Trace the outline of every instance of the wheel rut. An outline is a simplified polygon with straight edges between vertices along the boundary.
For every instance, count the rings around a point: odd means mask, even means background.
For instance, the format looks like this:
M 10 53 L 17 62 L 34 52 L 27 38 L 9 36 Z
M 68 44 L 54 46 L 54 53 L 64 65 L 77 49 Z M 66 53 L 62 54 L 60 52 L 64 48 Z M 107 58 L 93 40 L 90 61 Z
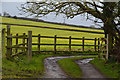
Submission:
M 57 63 L 58 60 L 66 58 L 75 57 L 79 57 L 84 55 L 79 55 L 81 56 L 65 56 L 53 57 L 49 57 L 44 60 L 44 64 L 45 68 L 44 76 L 41 78 L 71 78 L 65 74 L 62 70 Z M 92 64 L 91 64 L 88 62 L 94 58 L 90 58 L 88 59 L 82 59 L 75 61 L 76 65 L 77 63 L 81 69 L 83 73 L 83 77 L 81 78 L 104 78 L 104 76 L 96 69 L 95 68 Z

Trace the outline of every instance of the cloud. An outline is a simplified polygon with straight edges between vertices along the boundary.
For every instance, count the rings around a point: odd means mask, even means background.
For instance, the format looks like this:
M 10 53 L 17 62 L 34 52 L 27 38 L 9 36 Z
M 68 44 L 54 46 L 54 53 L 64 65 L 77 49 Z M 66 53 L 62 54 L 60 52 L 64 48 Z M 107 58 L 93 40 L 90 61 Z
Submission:
M 28 0 L 1 0 L 1 2 L 26 2 Z

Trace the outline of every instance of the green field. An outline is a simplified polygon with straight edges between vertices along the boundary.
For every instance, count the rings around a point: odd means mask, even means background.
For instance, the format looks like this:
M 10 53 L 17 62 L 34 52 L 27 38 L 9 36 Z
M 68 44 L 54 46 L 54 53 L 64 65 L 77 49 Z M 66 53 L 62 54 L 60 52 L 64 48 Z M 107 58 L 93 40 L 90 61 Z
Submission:
M 84 37 L 86 38 L 90 38 L 94 39 L 95 38 L 104 37 L 104 35 L 102 34 L 97 34 L 91 33 L 81 32 L 69 31 L 59 30 L 44 28 L 31 27 L 21 26 L 15 26 L 11 25 L 11 32 L 13 35 L 14 36 L 17 32 L 20 35 L 24 33 L 28 34 L 27 33 L 28 31 L 32 31 L 32 34 L 35 35 L 41 34 L 43 36 L 52 36 L 56 35 L 60 37 L 67 37 L 72 36 L 74 38 L 80 38 Z M 42 26 L 51 27 L 59 28 L 74 29 L 83 30 L 90 31 L 94 31 L 103 32 L 103 30 L 99 30 L 84 28 L 78 28 L 69 26 L 59 25 L 46 23 L 40 22 L 31 21 L 16 19 L 2 17 L 2 22 L 5 23 L 17 24 L 30 25 Z M 42 38 L 41 41 L 41 43 L 54 43 L 54 39 L 52 39 Z M 69 43 L 68 41 L 70 40 L 67 39 L 57 39 L 57 43 L 62 43 L 60 44 Z M 53 47 L 55 46 L 41 46 L 41 50 L 53 50 Z M 68 46 L 57 46 L 57 50 L 68 50 Z M 72 44 L 81 44 L 82 40 L 72 40 Z M 89 44 L 94 45 L 94 41 L 87 41 L 86 39 L 85 44 L 85 45 Z M 80 47 L 74 47 L 73 45 L 72 50 L 79 50 L 82 48 Z M 37 41 L 37 38 L 33 38 L 32 40 L 34 40 L 31 42 L 36 43 L 37 43 L 38 39 Z M 33 46 L 34 51 L 35 50 L 37 46 Z M 2 25 L 3 28 L 6 28 L 6 25 Z M 87 48 L 95 48 L 93 47 L 84 47 Z M 13 43 L 14 41 L 13 46 L 15 42 L 15 41 L 13 38 Z M 20 44 L 22 40 L 19 40 L 19 42 Z
M 3 64 L 3 77 L 6 78 L 13 77 L 11 78 L 34 77 L 41 77 L 41 74 L 42 76 L 44 70 L 43 59 L 50 56 L 56 56 L 54 55 L 46 55 L 40 54 L 42 55 L 37 55 L 33 56 L 33 58 L 31 62 L 28 62 L 26 56 L 14 57 L 16 58 L 11 60 L 13 61 L 8 60 L 4 58 L 2 62 Z M 32 34 L 35 35 L 41 34 L 43 36 L 52 36 L 56 35 L 60 37 L 67 37 L 72 36 L 74 38 L 82 38 L 82 37 L 94 39 L 95 38 L 105 37 L 104 36 L 103 34 L 99 34 L 91 33 L 81 32 L 69 31 L 59 30 L 44 28 L 31 27 L 21 26 L 11 26 L 11 32 L 13 36 L 17 34 L 22 35 L 24 33 L 28 34 L 27 33 L 28 31 L 32 31 Z M 79 30 L 94 31 L 103 32 L 103 30 L 99 30 L 84 28 L 79 28 L 68 26 L 52 24 L 40 22 L 29 21 L 25 20 L 16 19 L 1 17 L 2 19 L 2 23 L 20 24 L 25 25 L 33 25 L 40 26 L 53 27 L 58 28 L 75 29 Z M 77 68 L 79 67 L 72 61 L 79 59 L 81 59 L 81 57 L 79 58 L 77 58 L 63 59 L 59 61 L 58 62 L 62 68 L 66 73 L 72 77 L 78 78 L 82 76 L 81 70 Z M 54 39 L 41 38 L 41 43 L 54 43 Z M 47 50 L 45 51 L 52 50 L 53 50 L 54 46 L 41 46 L 41 50 Z M 69 43 L 68 40 L 64 39 L 61 39 L 57 40 L 57 43 L 62 43 L 60 44 Z M 68 50 L 68 46 L 57 46 L 57 50 Z M 72 40 L 72 44 L 81 44 L 82 42 L 82 40 Z M 94 43 L 94 41 L 87 41 L 86 39 L 85 44 L 89 44 L 93 45 Z M 82 48 L 78 46 L 76 47 L 73 46 L 72 49 L 75 50 L 79 50 Z M 33 40 L 32 43 L 37 43 L 38 39 L 36 38 L 31 39 Z M 36 50 L 37 48 L 37 46 L 32 46 L 33 50 Z M 13 46 L 16 43 L 15 39 L 13 39 Z M 6 25 L 2 25 L 3 28 L 6 28 Z M 22 38 L 19 42 L 20 43 L 22 42 Z M 84 47 L 87 48 L 93 48 L 91 47 Z M 67 66 L 63 66 L 66 64 L 68 64 Z M 75 73 L 72 73 L 74 69 Z M 93 61 L 93 63 L 97 63 L 95 62 Z M 69 70 L 68 67 L 71 68 Z M 115 75 L 115 77 L 117 76 L 119 75 Z M 72 64 L 73 64 L 72 66 L 70 65 Z M 86 54 L 88 53 L 83 53 Z M 77 73 L 78 75 L 75 74 Z M 4 52 L 3 54 L 5 54 Z M 111 72 L 110 74 L 112 74 Z
M 59 28 L 72 29 L 82 30 L 91 31 L 104 32 L 103 30 L 90 29 L 86 28 L 81 28 L 68 26 L 60 25 L 47 23 L 40 22 L 30 21 L 18 19 L 14 19 L 10 18 L 2 17 L 2 22 L 5 23 L 9 23 L 13 24 L 11 23 L 15 24 L 19 24 L 32 25 L 40 26 L 49 27 Z

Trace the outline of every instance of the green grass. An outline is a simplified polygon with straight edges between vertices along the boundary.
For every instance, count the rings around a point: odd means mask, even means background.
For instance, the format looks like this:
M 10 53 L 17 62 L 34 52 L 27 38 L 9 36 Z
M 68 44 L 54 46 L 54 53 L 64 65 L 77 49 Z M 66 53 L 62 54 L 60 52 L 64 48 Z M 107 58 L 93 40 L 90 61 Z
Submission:
M 0 54 L 0 71 L 2 68 L 2 54 Z M 1 36 L 0 37 L 0 53 L 1 51 Z M 0 24 L 0 35 L 1 35 L 1 31 L 2 25 Z M 2 73 L 1 71 L 0 74 L 0 78 L 1 80 Z M 2 21 L 1 17 L 0 19 L 0 22 Z
M 52 56 L 50 55 L 41 55 L 39 56 L 34 56 L 31 62 L 27 62 L 26 57 L 22 57 L 21 59 L 21 57 L 13 61 L 9 61 L 4 58 L 3 61 L 3 77 L 35 77 L 35 75 L 41 75 L 44 69 L 43 68 L 43 62 L 42 62 L 45 57 Z M 63 37 L 68 37 L 70 36 L 79 38 L 83 37 L 88 38 L 97 38 L 102 37 L 105 35 L 97 34 L 81 32 L 66 31 L 62 30 L 47 29 L 46 27 L 46 29 L 34 27 L 18 26 L 11 26 L 11 32 L 13 36 L 17 34 L 18 33 L 20 35 L 24 33 L 28 34 L 26 33 L 31 30 L 33 35 L 37 35 L 40 34 L 44 36 L 53 36 L 55 35 Z M 90 31 L 96 31 L 103 32 L 103 30 L 99 30 L 83 28 L 77 28 L 68 26 L 52 24 L 39 22 L 30 21 L 17 19 L 8 18 L 2 17 L 2 22 L 5 23 L 17 24 L 30 25 L 42 26 L 51 27 L 61 28 L 74 29 Z M 42 40 L 41 38 L 41 43 L 54 43 L 54 39 L 49 39 L 43 38 Z M 41 50 L 53 50 L 54 46 L 41 46 Z M 60 44 L 69 43 L 68 40 L 63 39 L 59 39 L 58 41 L 57 39 L 57 43 L 62 43 Z M 68 50 L 68 46 L 57 46 L 57 47 L 60 51 L 61 49 L 64 50 Z M 82 42 L 82 40 L 72 40 L 72 44 L 81 44 Z M 94 42 L 92 41 L 85 41 L 85 44 L 94 44 Z M 32 41 L 33 43 L 37 43 L 38 39 L 37 38 L 33 38 Z M 78 50 L 82 47 L 76 46 L 78 47 L 76 47 L 73 46 L 72 48 Z M 16 42 L 14 38 L 13 40 L 13 43 L 11 44 L 15 45 Z M 32 46 L 34 51 L 36 48 L 37 50 L 37 46 Z M 3 28 L 6 28 L 6 25 L 2 25 Z M 20 41 L 19 39 L 19 43 L 21 43 L 22 42 L 22 38 Z M 65 55 L 71 55 L 73 54 L 68 54 L 66 53 Z M 72 55 L 76 55 L 77 55 L 75 52 L 75 54 Z M 4 52 L 3 54 L 5 54 Z M 64 53 L 62 54 L 64 55 Z
M 72 36 L 74 38 L 80 38 L 84 37 L 87 38 L 93 38 L 91 39 L 95 38 L 104 37 L 104 35 L 102 34 L 87 33 L 83 32 L 77 32 L 69 31 L 59 30 L 49 29 L 45 28 L 47 29 L 33 27 L 19 26 L 11 26 L 11 32 L 13 35 L 14 36 L 17 32 L 20 35 L 24 33 L 28 34 L 26 33 L 30 30 L 31 30 L 33 35 L 37 35 L 40 34 L 44 36 L 53 36 L 55 35 L 63 37 L 67 37 Z M 2 22 L 5 23 L 21 24 L 30 25 L 44 26 L 51 27 L 62 28 L 73 29 L 77 29 L 89 31 L 96 31 L 103 32 L 103 30 L 99 30 L 84 28 L 79 28 L 67 26 L 61 25 L 52 24 L 40 22 L 29 21 L 25 20 L 15 19 L 2 17 Z M 54 43 L 54 39 L 42 38 L 41 41 L 41 43 Z M 65 44 L 70 42 L 68 42 L 69 40 L 67 39 L 57 39 L 57 44 Z M 41 50 L 44 50 L 46 47 L 47 51 L 49 48 L 49 50 L 53 50 L 53 47 L 55 46 L 41 46 Z M 57 50 L 61 50 L 63 49 L 68 50 L 68 46 L 57 46 Z M 72 40 L 72 44 L 82 44 L 82 40 Z M 93 45 L 94 43 L 94 41 L 91 41 L 85 40 L 85 44 L 88 44 Z M 73 45 L 72 50 L 79 50 L 82 48 L 78 46 L 74 46 Z M 32 42 L 35 43 L 37 43 L 38 39 L 39 38 L 32 38 Z M 15 39 L 13 39 L 13 43 L 14 41 L 13 45 L 15 45 L 16 41 L 15 43 Z M 6 25 L 2 25 L 3 28 L 6 28 Z M 20 42 L 18 43 L 22 43 L 22 39 L 18 41 Z M 36 47 L 38 46 L 33 46 L 33 48 Z M 88 48 L 90 47 L 85 47 Z
M 35 78 L 33 77 L 37 78 L 40 78 L 43 73 L 44 69 L 44 65 L 43 62 L 44 58 L 52 56 L 50 55 L 36 55 L 34 56 L 33 56 L 31 61 L 28 61 L 26 57 L 27 56 L 21 56 L 14 58 L 16 59 L 11 60 L 11 61 L 4 58 L 2 62 L 2 71 L 3 69 L 2 76 L 4 78 L 25 78 L 30 77 Z
M 17 56 L 11 60 L 7 60 L 6 58 L 3 58 L 2 63 L 2 77 L 5 78 L 29 78 L 27 77 L 31 78 L 29 77 L 35 78 L 39 78 L 43 75 L 44 69 L 44 65 L 43 61 L 46 57 L 57 56 L 66 56 L 75 55 L 79 55 L 81 54 L 71 53 L 72 54 L 68 53 L 54 54 L 37 54 L 33 53 L 32 61 L 29 62 L 27 59 L 27 57 L 22 55 Z M 88 52 L 86 55 L 89 54 Z
M 48 29 L 43 28 L 45 29 L 33 27 L 19 26 L 11 26 L 11 31 L 13 34 L 20 33 L 18 34 L 27 33 L 27 31 L 31 30 L 32 32 L 33 30 L 33 34 L 38 34 L 52 36 L 56 35 L 60 36 L 64 36 L 69 37 L 67 36 L 77 37 L 81 37 L 92 38 L 99 37 L 101 35 L 101 37 L 104 35 L 98 34 L 90 33 L 80 32 L 66 31 L 62 30 Z M 56 27 L 57 28 L 59 26 L 59 28 L 63 28 L 72 29 L 70 28 L 76 29 L 76 27 L 65 26 L 59 25 L 46 23 L 40 22 L 29 21 L 25 20 L 15 19 L 7 18 L 3 17 L 2 20 L 3 23 L 9 23 L 13 24 L 11 23 L 16 24 L 23 24 L 28 25 L 26 24 L 33 25 L 43 26 L 50 27 Z M 77 28 L 81 30 L 83 29 L 87 31 L 91 31 L 89 30 L 93 31 L 95 30 L 95 31 L 99 32 L 99 30 L 84 28 Z M 6 26 L 4 25 L 2 26 L 6 28 Z M 100 33 L 102 31 L 103 33 L 103 30 L 100 30 Z M 90 35 L 91 34 L 91 37 Z
M 120 78 L 120 64 L 119 64 L 115 62 L 109 62 L 105 63 L 103 59 L 96 58 L 93 60 L 89 62 L 91 63 L 96 67 L 97 67 L 98 70 L 102 72 L 102 74 L 106 75 L 106 77 L 111 78 Z
M 28 58 L 24 55 L 21 55 L 17 56 L 14 58 L 10 60 L 8 60 L 5 58 L 3 58 L 2 63 L 2 77 L 5 78 L 29 78 L 27 77 L 31 78 L 29 77 L 35 78 L 33 77 L 38 78 L 39 78 L 43 75 L 44 69 L 44 65 L 43 61 L 46 57 L 57 56 L 64 56 L 77 55 L 81 55 L 81 53 L 77 54 L 78 53 L 70 53 L 72 54 L 68 53 L 52 54 L 39 54 L 33 53 L 32 61 L 29 62 L 27 59 Z M 95 54 L 97 53 L 82 53 L 84 55 Z
M 75 60 L 87 58 L 91 58 L 96 57 L 98 56 L 80 56 L 82 57 L 78 57 L 68 58 L 62 59 L 57 62 L 66 74 L 68 75 L 72 78 L 81 78 L 82 76 L 82 72 L 80 68 L 75 62 Z
M 17 19 L 10 18 L 2 17 L 2 22 L 6 23 L 17 24 L 21 24 L 32 25 L 41 26 L 50 27 L 59 28 L 72 29 L 82 30 L 91 31 L 104 32 L 103 30 L 90 29 L 86 28 L 81 28 L 68 26 L 62 25 L 53 24 L 41 22 L 29 21 L 25 20 Z

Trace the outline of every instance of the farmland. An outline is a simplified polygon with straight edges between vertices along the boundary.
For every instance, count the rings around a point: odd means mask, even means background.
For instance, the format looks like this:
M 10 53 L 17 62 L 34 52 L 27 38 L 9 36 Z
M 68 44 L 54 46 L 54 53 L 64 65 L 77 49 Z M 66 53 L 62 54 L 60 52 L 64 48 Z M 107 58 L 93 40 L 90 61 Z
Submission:
M 44 56 L 38 55 L 38 57 L 34 56 L 33 57 L 31 64 L 30 62 L 26 62 L 26 58 L 25 56 L 19 57 L 15 57 L 15 61 L 11 61 L 4 59 L 3 60 L 3 76 L 4 78 L 13 77 L 17 78 L 26 77 L 36 77 L 37 74 L 37 77 L 42 75 L 44 70 L 43 62 L 44 58 L 51 56 L 57 56 L 55 55 L 42 55 Z M 22 35 L 24 33 L 28 34 L 28 31 L 32 31 L 32 34 L 35 35 L 41 34 L 43 36 L 52 36 L 56 35 L 60 37 L 67 37 L 71 36 L 73 38 L 81 38 L 83 37 L 91 39 L 102 37 L 104 37 L 104 35 L 102 34 L 98 34 L 82 32 L 69 31 L 61 30 L 57 30 L 45 28 L 30 27 L 24 26 L 19 26 L 11 25 L 11 32 L 13 36 L 17 34 Z M 73 29 L 89 31 L 94 31 L 103 32 L 103 30 L 99 30 L 84 28 L 79 28 L 67 26 L 61 25 L 52 24 L 39 22 L 30 21 L 17 19 L 8 18 L 2 17 L 2 23 L 18 24 L 27 25 L 41 26 L 50 27 L 58 28 Z M 49 43 L 54 43 L 54 39 L 50 39 L 42 38 L 41 41 L 41 43 L 46 43 L 51 44 Z M 53 48 L 53 46 L 41 46 L 41 50 L 46 50 L 46 51 L 54 49 Z M 68 43 L 70 42 L 66 39 L 59 39 L 58 38 L 57 43 L 66 44 L 64 43 Z M 72 40 L 72 43 L 75 44 L 82 44 L 82 41 L 80 40 Z M 57 46 L 57 49 L 62 49 L 67 50 L 68 46 Z M 85 44 L 94 44 L 94 41 L 85 41 Z M 36 43 L 38 40 L 38 38 L 32 38 L 32 42 Z M 76 47 L 73 46 L 72 48 L 77 50 L 81 48 L 81 47 L 78 46 Z M 33 50 L 37 49 L 36 48 L 36 46 L 32 46 Z M 6 25 L 2 25 L 3 28 L 7 28 Z M 13 39 L 13 46 L 15 43 L 15 39 Z M 23 42 L 22 41 L 22 40 L 23 39 L 19 40 L 19 43 Z M 14 70 L 10 68 L 13 67 L 14 69 Z M 22 72 L 24 74 L 19 74 Z M 32 72 L 31 74 L 28 72 Z M 13 73 L 10 72 L 13 71 Z M 30 68 L 28 67 L 31 66 Z M 88 46 L 87 48 L 89 48 Z M 10 66 L 12 67 L 9 67 Z M 34 74 L 36 75 L 33 75 Z
M 106 79 L 108 78 L 108 80 L 112 78 L 118 80 L 120 79 L 120 33 L 119 29 L 120 21 L 120 16 L 119 12 L 120 6 L 119 7 L 120 2 L 98 2 L 94 1 L 86 2 L 81 1 L 79 2 L 49 1 L 48 2 L 30 1 L 20 3 L 20 5 L 4 3 L 2 0 L 3 13 L 0 13 L 1 37 L 0 35 L 1 49 L 1 57 L 0 55 L 1 62 L 0 67 L 3 67 L 0 70 L 0 75 L 2 75 L 3 80 L 7 80 L 8 79 L 12 80 L 17 78 L 21 79 L 32 79 L 51 78 L 51 79 L 55 78 L 74 79 L 74 78 L 85 79 Z M 19 16 L 27 16 L 25 17 L 17 17 L 19 11 Z M 47 19 L 52 21 L 43 21 Z M 83 22 L 86 18 L 87 22 Z M 18 11 L 16 13 L 15 7 Z M 33 18 L 28 18 L 26 17 L 35 17 Z M 99 26 L 102 28 L 95 28 Z M 56 14 L 55 19 L 53 16 Z M 81 25 L 79 24 L 83 24 L 83 26 Z M 72 19 L 74 20 L 67 20 Z M 63 23 L 56 23 L 61 22 Z M 89 25 L 87 26 L 84 25 Z
M 80 32 L 71 31 L 59 30 L 44 28 L 31 27 L 23 26 L 19 26 L 11 25 L 11 33 L 14 35 L 18 33 L 20 35 L 24 33 L 26 33 L 26 35 L 28 31 L 32 31 L 32 34 L 35 35 L 41 34 L 43 36 L 52 36 L 56 35 L 60 37 L 68 37 L 70 36 L 74 38 L 80 38 L 84 37 L 86 38 L 90 38 L 94 39 L 95 38 L 104 37 L 104 35 L 102 34 L 96 34 L 92 33 Z M 3 17 L 2 19 L 2 23 L 18 24 L 27 25 L 41 26 L 50 27 L 58 28 L 69 29 L 83 30 L 88 31 L 94 31 L 103 32 L 103 30 L 90 29 L 86 28 L 80 28 L 68 26 L 60 25 L 53 24 L 40 22 L 30 21 L 17 19 L 7 18 Z M 43 38 L 41 39 L 41 43 L 53 43 L 53 39 L 49 39 Z M 64 43 L 69 43 L 67 39 L 59 39 L 58 38 L 57 43 L 66 44 Z M 47 50 L 45 49 L 49 50 L 52 50 L 53 48 L 53 46 L 42 46 L 41 49 L 44 50 L 42 49 Z M 70 43 L 75 44 L 81 44 L 82 41 L 80 40 L 72 40 L 72 42 Z M 93 44 L 95 43 L 92 41 L 85 41 L 86 46 L 88 44 L 94 45 Z M 68 46 L 62 46 L 64 47 L 58 46 L 56 47 L 60 49 L 66 48 L 67 50 Z M 37 42 L 37 38 L 33 38 L 32 40 L 34 41 L 31 41 L 35 43 Z M 82 47 L 73 47 L 75 46 L 71 47 L 74 49 L 78 49 Z M 2 25 L 3 28 L 6 28 L 6 25 Z M 34 50 L 36 46 L 33 46 L 33 48 Z M 13 41 L 15 42 L 14 39 Z M 20 40 L 19 43 L 21 42 Z M 89 48 L 88 46 L 87 48 Z M 13 44 L 14 46 L 14 43 Z

